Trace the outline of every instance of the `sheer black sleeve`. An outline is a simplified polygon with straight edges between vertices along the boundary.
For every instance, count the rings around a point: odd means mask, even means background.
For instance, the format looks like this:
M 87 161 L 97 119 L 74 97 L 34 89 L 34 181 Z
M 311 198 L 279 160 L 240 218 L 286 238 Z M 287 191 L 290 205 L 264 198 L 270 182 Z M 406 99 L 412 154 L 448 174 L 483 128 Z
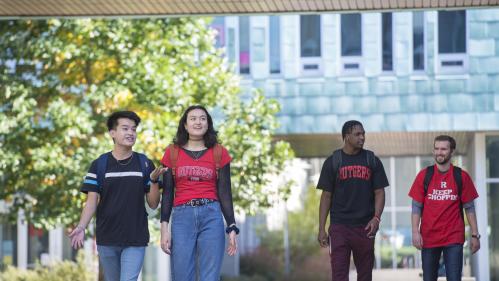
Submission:
M 218 197 L 220 202 L 223 215 L 228 226 L 235 223 L 233 204 L 231 189 L 230 166 L 230 162 L 220 169 L 218 177 L 217 186 Z
M 173 176 L 170 168 L 163 175 L 163 180 L 161 184 L 163 190 L 161 204 L 161 217 L 160 221 L 162 222 L 164 221 L 169 222 L 170 217 L 173 205 L 174 195 L 174 187 Z

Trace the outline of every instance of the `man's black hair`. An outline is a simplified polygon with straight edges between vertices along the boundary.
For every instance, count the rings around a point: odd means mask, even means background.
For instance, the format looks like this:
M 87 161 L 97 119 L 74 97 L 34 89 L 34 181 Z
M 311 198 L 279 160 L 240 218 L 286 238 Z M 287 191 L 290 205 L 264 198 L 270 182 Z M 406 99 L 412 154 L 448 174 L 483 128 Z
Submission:
M 351 133 L 354 127 L 358 126 L 363 127 L 362 123 L 356 120 L 351 120 L 346 122 L 345 122 L 342 128 L 342 139 L 344 140 L 346 136 L 346 135 Z
M 450 143 L 450 147 L 453 152 L 456 148 L 456 142 L 454 138 L 448 135 L 440 135 L 436 137 L 435 136 L 434 143 L 438 141 L 448 141 Z
M 140 118 L 135 112 L 131 111 L 119 111 L 113 113 L 108 117 L 107 124 L 108 130 L 110 131 L 114 129 L 118 126 L 118 119 L 123 118 L 129 119 L 134 121 L 137 127 L 140 123 L 141 119 Z

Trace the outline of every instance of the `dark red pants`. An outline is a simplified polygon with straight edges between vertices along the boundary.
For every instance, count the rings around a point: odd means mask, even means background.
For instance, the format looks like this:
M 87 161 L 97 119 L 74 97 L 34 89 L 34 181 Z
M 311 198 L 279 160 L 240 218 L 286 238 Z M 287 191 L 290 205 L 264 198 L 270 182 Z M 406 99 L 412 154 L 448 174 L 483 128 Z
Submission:
M 374 239 L 367 238 L 367 233 L 364 227 L 351 227 L 346 225 L 332 224 L 329 229 L 330 241 L 330 251 L 332 274 L 332 281 L 349 281 L 350 256 L 353 254 L 353 258 L 357 271 L 357 281 L 372 281 L 372 272 L 374 264 Z

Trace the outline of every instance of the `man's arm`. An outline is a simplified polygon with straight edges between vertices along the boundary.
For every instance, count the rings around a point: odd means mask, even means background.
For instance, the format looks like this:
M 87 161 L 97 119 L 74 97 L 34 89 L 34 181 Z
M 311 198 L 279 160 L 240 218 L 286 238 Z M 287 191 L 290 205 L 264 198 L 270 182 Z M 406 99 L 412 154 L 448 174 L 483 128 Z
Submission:
M 374 238 L 377 231 L 378 231 L 380 222 L 381 216 L 383 212 L 385 203 L 385 192 L 384 188 L 379 188 L 374 190 L 375 211 L 374 216 L 368 223 L 365 229 L 366 230 L 368 231 L 367 236 L 370 238 Z
M 151 183 L 149 192 L 146 195 L 146 200 L 150 208 L 155 209 L 158 207 L 160 199 L 159 184 L 158 179 L 159 181 L 159 176 L 165 172 L 168 168 L 160 166 L 159 166 L 153 170 L 150 175 L 150 177 Z
M 321 247 L 327 247 L 329 244 L 329 238 L 325 228 L 326 226 L 327 217 L 329 213 L 331 205 L 331 197 L 332 193 L 327 191 L 322 191 L 321 198 L 320 197 L 319 216 L 319 226 L 318 241 Z
M 73 229 L 69 235 L 73 248 L 77 249 L 83 246 L 85 233 L 85 230 L 93 216 L 97 208 L 99 198 L 99 194 L 96 192 L 88 192 L 87 197 L 86 203 L 83 209 L 78 225 Z
M 413 200 L 412 203 L 412 213 L 411 217 L 412 233 L 412 240 L 413 246 L 420 250 L 422 249 L 423 243 L 422 237 L 420 233 L 420 226 L 421 216 L 423 204 Z
M 474 201 L 464 204 L 464 206 L 468 222 L 470 226 L 472 235 L 477 235 L 479 234 L 478 229 L 476 215 L 474 205 Z M 472 237 L 471 240 L 471 250 L 472 254 L 476 253 L 480 248 L 480 241 L 477 237 Z

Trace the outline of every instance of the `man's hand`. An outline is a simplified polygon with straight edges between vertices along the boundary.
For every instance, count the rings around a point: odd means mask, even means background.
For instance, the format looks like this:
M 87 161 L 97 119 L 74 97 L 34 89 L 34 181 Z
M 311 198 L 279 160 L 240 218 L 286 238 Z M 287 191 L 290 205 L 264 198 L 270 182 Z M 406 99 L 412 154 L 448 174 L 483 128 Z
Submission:
M 371 239 L 374 239 L 377 232 L 379 228 L 379 224 L 380 222 L 378 218 L 374 217 L 367 223 L 365 229 L 367 232 L 367 237 Z
M 325 230 L 320 230 L 318 234 L 318 239 L 317 237 L 320 246 L 324 248 L 329 246 L 329 237 Z
M 236 235 L 237 235 L 235 231 L 231 231 L 229 234 L 229 241 L 228 245 L 227 250 L 228 255 L 231 256 L 235 255 L 237 251 L 237 244 Z
M 159 176 L 168 170 L 168 167 L 158 166 L 151 172 L 150 177 L 151 180 L 156 181 L 158 180 Z
M 423 240 L 421 234 L 417 231 L 413 231 L 412 234 L 412 242 L 413 246 L 417 248 L 419 250 L 421 250 L 423 246 Z
M 83 247 L 85 235 L 85 229 L 82 227 L 78 225 L 73 229 L 69 235 L 69 237 L 71 240 L 71 244 L 74 249 L 77 249 Z
M 480 240 L 476 238 L 473 238 L 472 236 L 471 241 L 471 250 L 472 254 L 475 254 L 480 248 Z

